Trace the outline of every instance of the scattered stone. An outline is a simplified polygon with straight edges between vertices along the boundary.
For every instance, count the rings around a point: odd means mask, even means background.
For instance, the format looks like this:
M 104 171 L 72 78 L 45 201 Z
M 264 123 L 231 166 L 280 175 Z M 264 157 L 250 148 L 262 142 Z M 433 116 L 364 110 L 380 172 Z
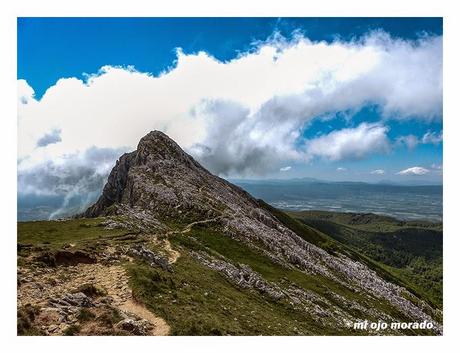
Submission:
M 150 331 L 152 327 L 150 323 L 146 320 L 137 320 L 130 318 L 128 318 L 123 320 L 116 324 L 116 327 L 123 330 L 127 331 L 134 335 L 145 335 Z
M 107 296 L 100 299 L 100 301 L 101 303 L 110 305 L 111 304 L 113 303 L 113 298 L 111 296 Z
M 203 252 L 192 252 L 193 256 L 206 266 L 220 272 L 233 283 L 242 288 L 247 289 L 251 288 L 256 290 L 263 294 L 266 294 L 273 299 L 278 300 L 286 296 L 277 285 L 266 281 L 258 274 L 252 270 L 248 265 L 241 264 L 237 267 L 225 261 L 216 259 Z
M 79 292 L 75 293 L 69 293 L 65 295 L 60 299 L 52 299 L 48 302 L 52 305 L 58 307 L 67 306 L 86 307 L 90 307 L 94 306 L 94 305 L 91 299 L 83 293 L 82 292 Z
M 169 264 L 168 259 L 160 255 L 159 255 L 148 249 L 143 245 L 137 244 L 128 249 L 128 253 L 132 256 L 142 259 L 146 261 L 153 267 L 159 267 L 166 271 L 173 272 L 173 267 Z

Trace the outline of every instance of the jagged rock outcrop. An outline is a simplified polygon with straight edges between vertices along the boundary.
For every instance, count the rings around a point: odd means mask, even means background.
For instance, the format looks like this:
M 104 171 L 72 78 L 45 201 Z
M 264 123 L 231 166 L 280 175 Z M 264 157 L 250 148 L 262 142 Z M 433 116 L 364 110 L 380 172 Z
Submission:
M 296 268 L 310 275 L 320 276 L 354 292 L 362 292 L 364 297 L 374 297 L 387 302 L 405 317 L 411 320 L 429 320 L 434 322 L 436 332 L 442 332 L 442 326 L 434 319 L 436 311 L 427 304 L 415 297 L 404 288 L 383 279 L 374 271 L 365 265 L 342 254 L 332 255 L 321 248 L 308 242 L 285 226 L 255 199 L 240 188 L 210 173 L 162 132 L 154 131 L 141 138 L 136 151 L 125 154 L 119 159 L 111 172 L 102 194 L 98 201 L 80 216 L 87 217 L 110 216 L 118 215 L 128 220 L 121 222 L 139 224 L 140 230 L 159 229 L 167 229 L 169 222 L 184 225 L 184 233 L 196 224 L 211 224 L 224 234 L 262 252 L 275 262 L 289 268 Z M 201 261 L 209 267 L 221 272 L 232 281 L 270 294 L 274 297 L 281 297 L 287 295 L 278 292 L 274 286 L 265 282 L 248 268 L 244 267 L 238 268 L 224 261 L 200 257 Z M 372 314 L 372 308 L 365 303 L 347 302 L 346 298 L 341 297 L 345 307 L 355 307 Z M 142 257 L 149 257 L 149 262 L 156 263 L 153 256 L 140 248 L 132 250 Z M 318 318 L 326 314 L 315 308 Z M 297 301 L 305 303 L 306 299 L 297 295 Z M 296 294 L 292 289 L 290 296 Z
M 243 264 L 236 266 L 225 261 L 213 258 L 204 253 L 192 252 L 192 256 L 194 257 L 203 264 L 208 267 L 216 270 L 220 272 L 231 282 L 244 289 L 254 289 L 263 294 L 265 294 L 276 300 L 283 298 L 286 295 L 277 286 L 266 281 L 248 266 Z

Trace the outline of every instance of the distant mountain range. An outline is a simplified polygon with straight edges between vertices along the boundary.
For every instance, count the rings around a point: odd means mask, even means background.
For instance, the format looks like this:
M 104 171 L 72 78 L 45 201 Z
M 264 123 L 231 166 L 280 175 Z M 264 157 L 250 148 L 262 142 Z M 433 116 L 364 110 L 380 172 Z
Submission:
M 381 180 L 377 182 L 351 181 L 331 181 L 327 180 L 308 177 L 304 177 L 300 178 L 278 179 L 270 178 L 272 179 L 252 179 L 232 178 L 228 178 L 229 181 L 236 184 L 272 184 L 311 183 L 334 184 L 358 184 L 381 185 L 389 185 L 412 186 L 442 186 L 442 181 L 438 182 L 434 181 L 420 179 L 403 180 L 399 181 L 389 180 Z
M 379 181 L 378 184 L 391 185 L 413 186 L 429 186 L 434 185 L 441 186 L 443 185 L 442 181 L 436 182 L 438 181 L 433 181 L 418 179 L 413 179 L 409 180 L 399 181 L 383 180 Z
M 326 211 L 372 213 L 388 215 L 404 220 L 413 220 L 422 219 L 434 221 L 442 221 L 442 201 L 443 185 L 405 185 L 405 183 L 397 183 L 383 182 L 374 184 L 362 182 L 333 182 L 307 178 L 284 180 L 279 179 L 263 180 L 232 180 L 232 182 L 246 190 L 252 195 L 265 201 L 278 208 L 292 211 L 313 210 L 322 210 Z

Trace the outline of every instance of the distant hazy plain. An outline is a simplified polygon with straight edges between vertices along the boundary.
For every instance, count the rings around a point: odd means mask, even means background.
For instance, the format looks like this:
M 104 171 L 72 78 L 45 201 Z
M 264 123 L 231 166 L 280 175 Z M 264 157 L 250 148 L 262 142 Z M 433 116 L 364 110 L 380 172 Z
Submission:
M 421 220 L 442 221 L 443 208 L 442 199 L 442 185 L 416 186 L 388 185 L 357 183 L 342 183 L 279 181 L 261 181 L 257 182 L 233 181 L 238 185 L 256 197 L 264 200 L 277 208 L 289 210 L 327 210 L 325 211 L 372 213 L 388 215 L 404 220 Z

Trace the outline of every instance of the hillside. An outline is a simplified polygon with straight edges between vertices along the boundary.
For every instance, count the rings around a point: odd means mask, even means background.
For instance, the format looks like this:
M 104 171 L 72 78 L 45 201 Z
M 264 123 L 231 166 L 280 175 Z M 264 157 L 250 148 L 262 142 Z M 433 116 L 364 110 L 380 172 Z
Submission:
M 315 228 L 328 235 L 339 242 L 376 261 L 399 279 L 414 289 L 438 307 L 442 307 L 442 253 L 443 247 L 442 224 L 422 221 L 401 221 L 390 217 L 370 214 L 343 213 L 319 211 L 304 211 L 300 212 L 287 212 L 292 216 L 300 220 L 305 224 Z
M 388 334 L 429 335 L 442 333 L 442 318 L 440 310 L 429 304 L 417 293 L 406 288 L 396 278 L 355 251 L 344 247 L 332 238 L 255 199 L 246 192 L 226 181 L 211 174 L 163 133 L 155 131 L 142 138 L 136 151 L 122 155 L 110 175 L 99 200 L 75 219 L 60 221 L 18 223 L 18 334 L 113 334 L 234 335 L 333 335 Z M 354 330 L 353 324 L 364 320 L 394 322 L 431 322 L 434 329 L 389 329 L 385 332 Z

